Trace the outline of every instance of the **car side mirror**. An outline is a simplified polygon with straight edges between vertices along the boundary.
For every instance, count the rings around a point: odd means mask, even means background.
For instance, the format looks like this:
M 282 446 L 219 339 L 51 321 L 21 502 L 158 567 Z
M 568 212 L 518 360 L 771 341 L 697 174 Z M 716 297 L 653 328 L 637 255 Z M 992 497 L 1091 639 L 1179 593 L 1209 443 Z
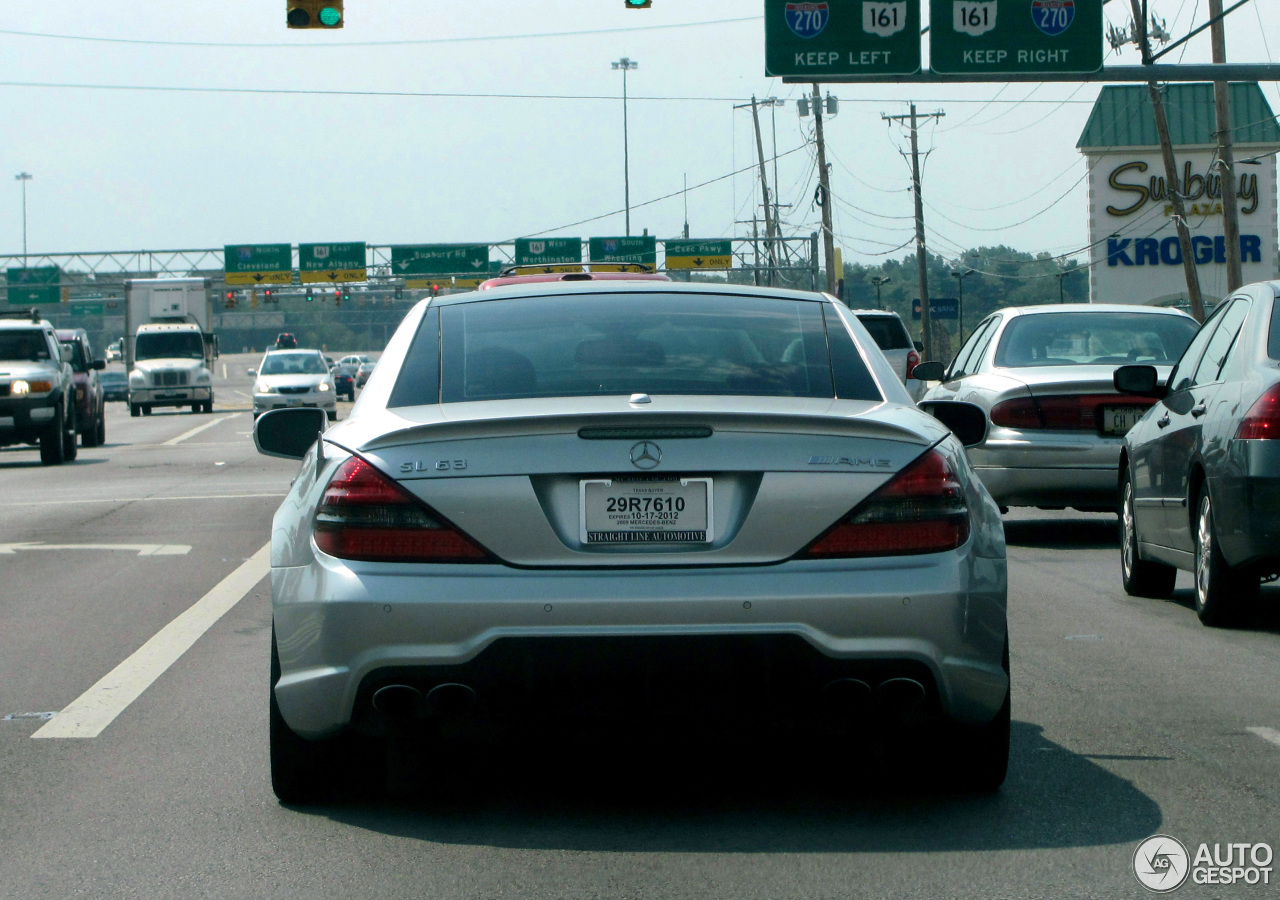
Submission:
M 987 420 L 985 412 L 975 404 L 957 401 L 928 401 L 918 404 L 921 409 L 933 416 L 949 428 L 966 448 L 980 444 L 985 440 L 987 429 Z
M 326 411 L 318 408 L 273 409 L 264 413 L 255 421 L 253 433 L 255 445 L 260 453 L 270 456 L 294 459 L 302 459 L 329 424 Z
M 257 377 L 257 370 L 254 368 L 249 368 L 246 370 L 248 376 L 253 377 Z
M 1120 393 L 1140 396 L 1161 398 L 1167 394 L 1167 388 L 1160 384 L 1158 370 L 1152 365 L 1125 365 L 1117 368 L 1113 374 L 1113 384 Z
M 103 359 L 94 359 L 91 364 L 91 368 L 95 369 L 100 371 L 106 369 L 106 361 Z
M 924 353 L 924 345 L 922 341 L 916 340 L 913 343 L 914 349 L 919 353 Z
M 941 381 L 945 372 L 945 367 L 943 363 L 935 361 L 930 361 L 917 364 L 914 368 L 912 374 L 913 378 L 924 381 Z

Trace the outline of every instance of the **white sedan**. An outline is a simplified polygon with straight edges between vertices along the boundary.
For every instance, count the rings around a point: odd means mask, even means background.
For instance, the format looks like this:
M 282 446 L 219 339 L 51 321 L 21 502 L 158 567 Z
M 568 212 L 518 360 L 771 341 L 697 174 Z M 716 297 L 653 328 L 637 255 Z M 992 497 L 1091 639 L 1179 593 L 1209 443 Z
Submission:
M 328 365 L 322 354 L 315 350 L 280 350 L 267 352 L 258 368 L 248 370 L 248 374 L 255 378 L 253 397 L 255 419 L 264 412 L 277 409 L 309 407 L 324 409 L 330 421 L 337 419 L 335 384 Z

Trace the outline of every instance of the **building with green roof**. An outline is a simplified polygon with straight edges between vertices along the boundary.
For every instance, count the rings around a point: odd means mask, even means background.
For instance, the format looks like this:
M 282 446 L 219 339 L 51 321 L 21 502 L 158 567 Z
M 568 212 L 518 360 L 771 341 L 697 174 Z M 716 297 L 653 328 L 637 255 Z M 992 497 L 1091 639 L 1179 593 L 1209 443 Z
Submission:
M 1090 280 L 1092 301 L 1176 305 L 1187 303 L 1186 283 L 1149 91 L 1145 84 L 1103 86 L 1077 146 L 1087 160 L 1091 257 Z M 1212 83 L 1164 84 L 1162 91 L 1188 221 L 1203 296 L 1212 304 L 1226 293 L 1226 251 L 1222 228 L 1221 165 L 1217 158 L 1214 95 Z M 1280 124 L 1257 83 L 1233 83 L 1229 86 L 1244 282 L 1280 278 L 1280 250 L 1278 246 L 1276 155 L 1280 148 Z

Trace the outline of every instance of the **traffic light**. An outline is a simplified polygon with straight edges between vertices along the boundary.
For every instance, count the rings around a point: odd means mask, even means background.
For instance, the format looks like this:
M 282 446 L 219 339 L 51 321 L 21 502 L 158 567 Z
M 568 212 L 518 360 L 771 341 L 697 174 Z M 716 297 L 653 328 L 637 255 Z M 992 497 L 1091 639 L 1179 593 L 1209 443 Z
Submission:
M 651 0 L 625 0 L 625 6 L 629 9 L 650 8 L 652 4 Z
M 440 291 L 440 285 L 432 283 L 430 290 L 430 295 L 433 299 L 438 296 Z
M 398 284 L 394 287 L 394 297 L 398 300 L 403 298 L 403 286 Z
M 350 290 L 347 288 L 343 288 L 341 291 L 341 299 L 344 301 L 350 301 Z
M 309 287 L 306 290 L 306 302 L 314 302 L 314 292 L 313 288 Z
M 334 297 L 335 305 L 340 306 L 343 298 L 343 292 L 341 289 L 335 288 L 334 293 Z
M 322 28 L 327 29 L 342 28 L 345 20 L 343 9 L 343 0 L 287 0 L 287 24 L 290 29 L 299 29 Z
M 232 309 L 236 308 L 236 299 L 234 291 L 228 290 L 225 295 L 225 309 Z
M 276 302 L 273 296 L 273 290 L 267 287 L 264 291 L 264 302 L 269 303 Z

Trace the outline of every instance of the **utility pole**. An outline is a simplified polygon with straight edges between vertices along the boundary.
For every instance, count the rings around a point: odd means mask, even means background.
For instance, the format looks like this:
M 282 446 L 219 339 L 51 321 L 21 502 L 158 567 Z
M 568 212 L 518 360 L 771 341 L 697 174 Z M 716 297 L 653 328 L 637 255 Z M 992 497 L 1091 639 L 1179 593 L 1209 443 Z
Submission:
M 1220 173 L 1220 191 L 1223 208 L 1223 224 L 1227 271 L 1227 294 L 1237 289 L 1243 284 L 1239 221 L 1229 101 L 1229 90 L 1227 81 L 1214 81 L 1216 119 L 1217 163 Z M 1212 63 L 1225 64 L 1226 58 L 1222 0 L 1209 0 L 1208 4 L 1211 26 Z
M 13 177 L 21 182 L 22 192 L 22 211 L 23 233 L 23 262 L 24 268 L 27 264 L 28 249 L 27 246 L 27 215 L 26 192 L 26 183 L 34 178 L 34 176 L 24 171 Z
M 1182 192 L 1185 186 L 1179 182 L 1176 164 L 1159 84 L 1155 81 L 1148 81 L 1148 88 L 1157 130 L 1160 140 L 1168 193 L 1172 203 L 1186 281 L 1191 315 L 1202 323 L 1206 317 L 1192 248 L 1190 232 L 1185 215 Z M 1145 0 L 1130 0 L 1131 9 L 1134 19 L 1134 31 L 1144 66 L 1152 64 L 1145 10 Z
M 834 295 L 836 288 L 836 275 L 834 269 L 834 239 L 831 218 L 831 196 L 829 186 L 829 175 L 826 161 L 822 113 L 822 99 L 819 93 L 819 84 L 814 82 L 812 98 L 815 119 L 815 134 L 816 138 L 820 188 L 822 199 L 822 225 L 826 274 L 826 292 Z
M 921 325 L 926 360 L 934 360 L 930 303 L 928 288 L 927 265 L 927 254 L 923 221 L 923 208 L 920 176 L 918 146 L 918 121 L 916 105 L 911 103 L 909 116 L 899 115 L 894 116 L 882 115 L 882 120 L 910 120 L 910 130 L 917 258 L 918 283 L 921 305 Z M 923 118 L 941 118 L 946 114 L 939 111 Z
M 752 111 L 756 143 L 758 152 L 759 170 L 762 189 L 766 230 L 765 239 L 766 253 L 769 263 L 768 284 L 773 286 L 776 273 L 776 247 L 774 239 L 775 235 L 766 169 L 762 138 L 759 120 L 757 98 L 753 95 L 750 106 Z

